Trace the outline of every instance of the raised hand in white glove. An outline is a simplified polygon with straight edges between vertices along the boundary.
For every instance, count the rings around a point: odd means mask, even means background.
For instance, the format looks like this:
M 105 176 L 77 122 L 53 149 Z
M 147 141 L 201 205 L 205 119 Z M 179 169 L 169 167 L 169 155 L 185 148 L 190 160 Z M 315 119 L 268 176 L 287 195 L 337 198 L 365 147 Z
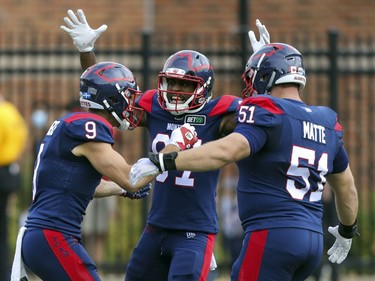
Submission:
M 251 29 L 248 33 L 248 34 L 252 48 L 254 53 L 258 51 L 260 49 L 266 44 L 269 44 L 270 42 L 270 35 L 265 26 L 266 25 L 262 25 L 258 18 L 256 21 L 256 25 L 258 29 L 260 37 L 259 42 L 256 38 L 255 34 Z
M 83 10 L 79 9 L 77 11 L 78 18 L 72 10 L 67 11 L 69 17 L 64 17 L 64 21 L 68 27 L 64 26 L 60 26 L 61 29 L 67 33 L 73 40 L 74 44 L 80 52 L 89 52 L 93 50 L 95 42 L 100 36 L 107 28 L 107 25 L 102 25 L 97 29 L 93 30 L 89 25 L 84 14 Z
M 158 167 L 154 164 L 147 158 L 141 158 L 133 165 L 129 173 L 129 179 L 132 185 L 137 185 L 138 181 L 145 177 L 150 176 L 155 176 L 159 174 L 160 172 Z
M 196 130 L 195 132 L 195 127 L 187 123 L 184 124 L 184 125 L 180 127 L 173 130 L 170 137 L 168 144 L 172 144 L 183 150 L 191 148 L 198 140 Z
M 341 236 L 338 230 L 340 226 L 337 226 L 333 227 L 329 227 L 328 230 L 333 236 L 335 236 L 336 240 L 333 245 L 328 251 L 329 258 L 328 258 L 330 262 L 339 264 L 343 262 L 346 258 L 348 254 L 351 247 L 352 242 L 352 238 L 345 238 Z

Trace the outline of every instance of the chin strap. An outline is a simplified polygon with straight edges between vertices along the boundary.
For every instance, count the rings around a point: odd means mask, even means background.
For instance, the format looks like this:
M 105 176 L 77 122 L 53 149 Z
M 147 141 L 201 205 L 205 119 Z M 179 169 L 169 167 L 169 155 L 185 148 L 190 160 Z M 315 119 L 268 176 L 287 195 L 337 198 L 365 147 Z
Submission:
M 103 102 L 106 108 L 116 120 L 119 124 L 119 126 L 117 128 L 120 130 L 128 130 L 130 126 L 130 124 L 129 122 L 125 120 L 121 120 L 117 114 L 115 112 L 113 108 L 108 102 L 108 101 L 104 99 Z

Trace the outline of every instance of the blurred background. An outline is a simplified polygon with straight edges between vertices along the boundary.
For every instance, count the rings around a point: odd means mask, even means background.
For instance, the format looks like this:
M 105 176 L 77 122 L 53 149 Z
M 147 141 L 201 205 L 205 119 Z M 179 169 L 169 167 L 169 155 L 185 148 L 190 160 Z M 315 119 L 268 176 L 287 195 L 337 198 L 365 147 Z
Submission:
M 22 159 L 23 186 L 12 195 L 7 207 L 10 255 L 12 261 L 17 232 L 31 201 L 31 188 L 33 165 L 36 151 L 42 136 L 56 118 L 69 111 L 77 110 L 81 69 L 78 52 L 69 36 L 60 29 L 68 9 L 83 9 L 91 27 L 95 29 L 104 24 L 108 24 L 108 29 L 95 44 L 98 61 L 117 61 L 132 69 L 142 90 L 157 88 L 157 75 L 169 55 L 181 49 L 194 49 L 207 55 L 216 72 L 214 95 L 232 94 L 240 97 L 243 86 L 241 76 L 247 61 L 252 52 L 247 34 L 250 29 L 256 31 L 255 20 L 260 19 L 270 33 L 272 42 L 284 42 L 295 46 L 304 55 L 308 82 L 303 94 L 306 103 L 330 106 L 337 111 L 344 129 L 344 139 L 351 161 L 351 166 L 360 196 L 359 227 L 361 236 L 354 239 L 352 249 L 346 261 L 338 267 L 327 266 L 324 254 L 321 271 L 312 280 L 343 280 L 349 276 L 375 278 L 375 192 L 374 188 L 375 160 L 375 33 L 374 0 L 256 0 L 137 0 L 68 1 L 46 0 L 0 0 L 0 93 L 16 105 L 28 122 L 30 133 L 28 145 Z M 143 229 L 151 199 L 135 201 L 112 197 L 108 202 L 101 198 L 90 206 L 94 218 L 88 218 L 82 231 L 89 251 L 103 274 L 123 274 L 130 255 Z M 236 214 L 235 190 L 238 172 L 233 164 L 222 170 L 217 199 L 221 230 L 216 242 L 215 253 L 219 268 L 209 277 L 213 280 L 227 276 L 241 240 L 242 235 Z M 134 131 L 117 134 L 116 148 L 131 164 L 148 152 L 148 135 L 141 127 Z M 325 223 L 329 225 L 338 223 L 334 214 L 333 197 L 328 188 L 324 200 L 326 210 Z

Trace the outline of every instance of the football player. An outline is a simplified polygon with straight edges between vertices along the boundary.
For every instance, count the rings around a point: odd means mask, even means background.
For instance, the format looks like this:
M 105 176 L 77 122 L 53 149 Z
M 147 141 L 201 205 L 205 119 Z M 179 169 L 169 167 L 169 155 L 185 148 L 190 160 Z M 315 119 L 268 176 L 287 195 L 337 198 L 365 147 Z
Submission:
M 210 269 L 215 267 L 213 252 L 215 239 L 219 229 L 215 200 L 219 170 L 196 173 L 187 170 L 166 172 L 157 177 L 155 181 L 151 207 L 145 228 L 128 264 L 125 280 L 130 281 L 140 280 L 144 281 L 187 280 L 206 280 Z M 199 138 L 195 146 L 217 139 L 232 132 L 235 126 L 234 114 L 241 100 L 237 96 L 225 95 L 212 100 L 215 77 L 213 68 L 206 55 L 194 50 L 182 50 L 170 55 L 158 77 L 158 89 L 148 90 L 135 103 L 145 111 L 145 117 L 140 125 L 148 128 L 151 143 L 150 150 L 155 153 L 165 148 L 172 130 L 186 123 L 194 126 Z M 64 20 L 67 26 L 60 26 L 70 36 L 80 52 L 81 66 L 85 68 L 95 62 L 94 43 L 107 28 L 106 24 L 94 30 L 89 26 L 82 10 L 78 10 L 76 14 L 70 10 Z M 256 22 L 262 39 L 256 41 L 254 33 L 248 33 L 253 47 L 257 48 L 269 41 L 269 35 L 265 27 L 258 21 Z
M 266 45 L 252 55 L 247 63 L 243 78 L 247 86 L 243 92 L 243 101 L 236 113 L 237 124 L 233 133 L 219 140 L 208 143 L 193 149 L 188 152 L 150 155 L 150 160 L 143 158 L 131 170 L 133 183 L 144 176 L 166 171 L 185 170 L 200 172 L 215 170 L 229 163 L 236 162 L 239 169 L 239 180 L 237 190 L 239 214 L 245 233 L 242 250 L 232 268 L 231 281 L 246 280 L 305 280 L 312 274 L 319 264 L 323 252 L 322 207 L 322 191 L 327 180 L 335 194 L 337 211 L 339 222 L 336 227 L 329 227 L 328 231 L 337 239 L 328 252 L 329 260 L 334 263 L 340 263 L 344 261 L 350 249 L 353 237 L 358 234 L 357 225 L 358 197 L 346 150 L 343 143 L 343 132 L 336 113 L 328 107 L 308 105 L 302 100 L 300 93 L 307 81 L 301 53 L 292 46 L 280 42 Z
M 137 83 L 131 71 L 123 65 L 112 62 L 102 62 L 88 68 L 80 77 L 80 107 L 88 108 L 88 112 L 77 112 L 68 114 L 54 121 L 42 142 L 36 159 L 33 180 L 33 199 L 22 234 L 22 245 L 16 245 L 22 247 L 22 261 L 33 273 L 43 280 L 100 280 L 94 263 L 81 243 L 81 224 L 88 204 L 93 197 L 120 195 L 134 199 L 142 198 L 148 194 L 149 187 L 142 183 L 132 186 L 128 178 L 130 166 L 121 155 L 112 148 L 114 143 L 113 134 L 114 127 L 120 130 L 134 129 L 141 121 L 143 110 L 135 105 L 135 100 L 139 94 Z M 193 127 L 186 125 L 175 130 L 169 142 L 181 149 L 181 147 L 192 146 L 197 139 Z M 103 175 L 112 181 L 97 187 Z M 189 140 L 184 138 L 185 133 L 191 136 Z

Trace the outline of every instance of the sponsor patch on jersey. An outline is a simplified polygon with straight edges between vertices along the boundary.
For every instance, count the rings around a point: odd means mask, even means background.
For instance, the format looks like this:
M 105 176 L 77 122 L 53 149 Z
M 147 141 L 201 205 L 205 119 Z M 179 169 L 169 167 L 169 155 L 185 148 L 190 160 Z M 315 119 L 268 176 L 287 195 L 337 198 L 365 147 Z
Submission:
M 202 125 L 202 126 L 206 124 L 206 116 L 204 115 L 186 115 L 185 118 L 184 122 L 193 125 Z

